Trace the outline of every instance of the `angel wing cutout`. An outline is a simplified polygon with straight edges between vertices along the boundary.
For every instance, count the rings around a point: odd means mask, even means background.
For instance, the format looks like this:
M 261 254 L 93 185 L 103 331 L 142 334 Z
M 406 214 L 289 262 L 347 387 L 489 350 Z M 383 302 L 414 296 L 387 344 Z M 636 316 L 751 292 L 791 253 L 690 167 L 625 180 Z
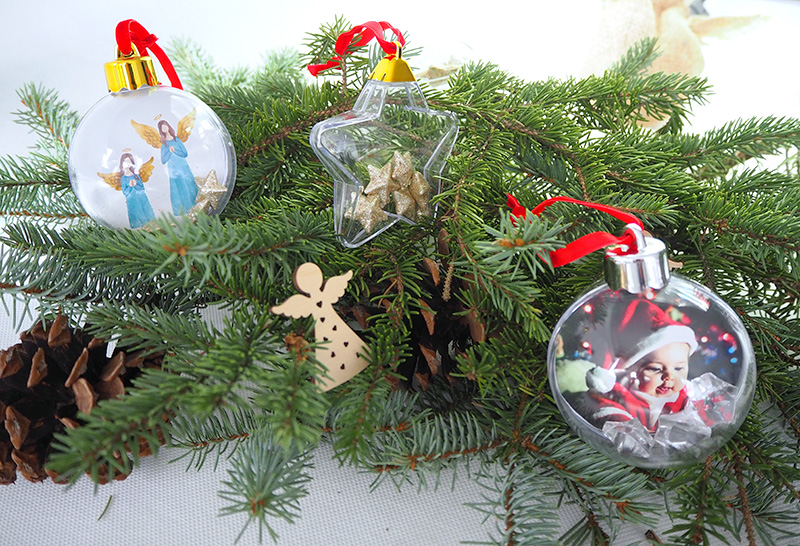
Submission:
M 143 183 L 147 182 L 152 174 L 154 169 L 154 157 L 150 156 L 152 157 L 139 168 L 139 175 Z
M 294 318 L 302 318 L 311 315 L 315 310 L 315 306 L 313 300 L 308 296 L 300 294 L 295 294 L 279 305 L 273 306 L 270 310 L 273 314 L 277 314 L 287 316 Z
M 345 273 L 338 276 L 330 277 L 324 284 L 321 293 L 323 302 L 331 305 L 335 303 L 344 296 L 349 281 L 353 275 L 353 271 L 348 271 Z
M 111 173 L 105 173 L 97 172 L 97 174 L 104 182 L 117 191 L 121 191 L 121 172 Z
M 131 124 L 139 136 L 149 145 L 160 150 L 161 146 L 161 141 L 157 130 L 153 127 L 143 124 L 138 123 L 131 119 Z
M 191 133 L 194 126 L 196 115 L 196 110 L 192 108 L 192 111 L 181 119 L 178 123 L 177 130 L 177 138 L 183 142 L 186 142 Z

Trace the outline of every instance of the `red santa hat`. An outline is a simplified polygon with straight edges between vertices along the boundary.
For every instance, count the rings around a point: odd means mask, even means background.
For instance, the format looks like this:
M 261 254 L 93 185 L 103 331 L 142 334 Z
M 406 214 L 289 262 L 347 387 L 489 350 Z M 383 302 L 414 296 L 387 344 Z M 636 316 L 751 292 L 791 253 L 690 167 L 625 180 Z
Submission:
M 602 393 L 610 392 L 617 381 L 617 372 L 628 369 L 650 353 L 670 343 L 687 343 L 690 355 L 697 349 L 697 341 L 693 330 L 671 318 L 668 314 L 654 303 L 644 298 L 637 298 L 625 306 L 619 306 L 611 313 L 617 326 L 613 333 L 611 341 L 614 359 L 609 359 L 606 368 L 598 367 L 588 371 L 586 377 L 587 386 L 592 390 Z
M 665 311 L 649 300 L 642 298 L 633 301 L 623 309 L 618 321 L 618 326 L 612 341 L 615 355 L 619 360 L 616 369 L 626 369 L 633 365 L 650 353 L 670 343 L 686 343 L 689 347 L 689 355 L 697 349 L 697 342 L 694 331 L 689 327 L 678 322 L 670 317 Z

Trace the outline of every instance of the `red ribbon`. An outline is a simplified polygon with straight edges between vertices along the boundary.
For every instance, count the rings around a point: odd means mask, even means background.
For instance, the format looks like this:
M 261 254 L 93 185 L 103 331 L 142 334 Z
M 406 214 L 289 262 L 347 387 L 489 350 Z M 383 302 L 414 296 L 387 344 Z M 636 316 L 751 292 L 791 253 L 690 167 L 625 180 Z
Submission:
M 183 89 L 181 82 L 171 62 L 162 48 L 156 44 L 158 38 L 154 35 L 149 33 L 141 24 L 131 18 L 120 22 L 116 28 L 116 40 L 120 53 L 124 56 L 130 56 L 133 52 L 132 45 L 136 47 L 140 55 L 143 56 L 147 54 L 148 49 L 155 55 L 168 77 L 173 87 L 179 89 Z
M 399 46 L 394 42 L 385 40 L 383 36 L 385 30 L 392 30 L 401 47 L 405 45 L 405 41 L 400 31 L 387 22 L 383 21 L 370 21 L 360 25 L 357 25 L 350 30 L 339 35 L 335 45 L 336 56 L 326 63 L 322 64 L 308 64 L 308 71 L 314 76 L 325 70 L 339 66 L 343 56 L 351 53 L 349 49 L 353 47 L 362 47 L 375 38 L 388 55 L 396 55 L 399 51 Z
M 616 236 L 606 232 L 593 232 L 583 236 L 568 244 L 563 248 L 550 252 L 550 257 L 553 267 L 559 267 L 577 260 L 593 252 L 612 245 L 626 245 L 628 249 L 625 253 L 634 253 L 638 250 L 635 235 L 628 229 L 621 237 Z M 563 196 L 559 196 L 545 200 L 529 212 L 539 216 L 545 208 L 557 202 L 565 202 L 582 205 L 608 214 L 628 224 L 635 224 L 643 229 L 643 223 L 636 216 L 619 210 L 611 206 L 582 201 Z M 524 218 L 528 210 L 523 206 L 511 195 L 507 194 L 507 205 L 512 209 L 511 214 L 515 217 Z

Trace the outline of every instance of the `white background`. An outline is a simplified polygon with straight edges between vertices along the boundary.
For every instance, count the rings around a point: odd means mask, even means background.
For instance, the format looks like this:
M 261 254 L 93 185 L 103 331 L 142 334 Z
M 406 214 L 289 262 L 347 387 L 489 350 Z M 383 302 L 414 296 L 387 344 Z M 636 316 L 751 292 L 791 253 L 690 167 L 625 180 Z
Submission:
M 135 18 L 159 38 L 162 45 L 177 37 L 193 38 L 221 67 L 257 66 L 266 51 L 287 47 L 301 49 L 306 33 L 342 14 L 352 23 L 386 19 L 406 33 L 409 45 L 425 47 L 424 55 L 412 61 L 419 69 L 465 59 L 488 60 L 524 79 L 583 75 L 604 44 L 596 43 L 602 4 L 636 8 L 639 0 L 568 0 L 557 2 L 491 2 L 481 11 L 465 2 L 438 7 L 431 2 L 329 2 L 225 1 L 170 2 L 143 0 L 123 4 L 119 2 L 0 0 L 0 154 L 24 154 L 35 140 L 25 127 L 14 124 L 12 113 L 20 106 L 14 90 L 29 81 L 54 89 L 82 115 L 106 92 L 102 65 L 114 57 L 114 27 L 119 20 Z M 240 516 L 217 517 L 223 502 L 216 494 L 226 468 L 185 471 L 184 463 L 166 463 L 175 453 L 149 459 L 125 481 L 102 487 L 95 493 L 86 479 L 68 491 L 51 483 L 31 484 L 23 480 L 0 490 L 0 542 L 4 544 L 231 544 L 245 520 Z M 311 493 L 301 504 L 304 515 L 295 526 L 276 522 L 283 544 L 411 545 L 430 544 L 451 545 L 467 540 L 485 540 L 495 523 L 481 526 L 482 516 L 463 503 L 480 501 L 483 490 L 468 478 L 457 478 L 451 491 L 447 477 L 439 490 L 419 492 L 408 486 L 400 493 L 388 482 L 369 493 L 374 476 L 338 466 L 325 446 L 317 450 Z M 796 59 L 800 44 L 800 2 L 793 0 L 708 0 L 705 5 L 711 15 L 763 15 L 763 19 L 724 37 L 707 39 L 704 45 L 705 71 L 715 91 L 708 105 L 696 108 L 692 129 L 699 132 L 739 117 L 774 115 L 800 116 L 800 81 Z M 642 528 L 627 527 L 616 544 L 645 544 Z M 16 338 L 8 319 L 0 325 L 0 347 L 8 347 Z M 242 538 L 243 545 L 258 542 L 253 528 Z M 101 520 L 97 521 L 111 495 L 111 505 Z

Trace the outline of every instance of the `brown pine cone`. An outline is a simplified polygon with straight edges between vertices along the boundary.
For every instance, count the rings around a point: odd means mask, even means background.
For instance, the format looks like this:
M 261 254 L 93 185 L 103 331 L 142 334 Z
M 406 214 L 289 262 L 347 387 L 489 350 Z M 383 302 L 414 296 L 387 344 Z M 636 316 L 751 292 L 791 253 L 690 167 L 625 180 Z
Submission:
M 456 382 L 451 373 L 457 370 L 456 356 L 475 344 L 484 341 L 486 337 L 485 327 L 477 319 L 475 311 L 469 312 L 453 292 L 470 289 L 468 283 L 450 279 L 442 275 L 439 264 L 426 257 L 419 265 L 419 282 L 430 296 L 419 299 L 420 313 L 412 316 L 410 338 L 411 355 L 398 365 L 391 380 L 395 389 L 428 389 L 432 381 L 443 377 L 451 386 Z M 391 310 L 390 299 L 379 299 L 377 305 L 356 302 L 351 305 L 341 301 L 336 307 L 355 328 L 368 329 L 368 317 Z M 385 280 L 381 284 L 370 284 L 370 296 L 392 292 L 392 282 Z
M 107 343 L 90 335 L 79 329 L 69 329 L 66 316 L 60 316 L 43 326 L 38 320 L 31 330 L 22 334 L 20 342 L 0 352 L 0 438 L 0 484 L 9 484 L 15 481 L 17 472 L 30 481 L 37 482 L 49 477 L 58 483 L 58 475 L 44 470 L 54 436 L 68 428 L 80 427 L 82 420 L 81 413 L 89 414 L 98 401 L 122 396 L 143 367 L 161 367 L 162 356 L 158 355 L 142 358 L 141 352 L 128 354 L 116 347 L 111 357 L 107 357 Z M 101 482 L 107 481 L 108 476 L 101 476 Z M 114 475 L 114 480 L 126 477 Z

